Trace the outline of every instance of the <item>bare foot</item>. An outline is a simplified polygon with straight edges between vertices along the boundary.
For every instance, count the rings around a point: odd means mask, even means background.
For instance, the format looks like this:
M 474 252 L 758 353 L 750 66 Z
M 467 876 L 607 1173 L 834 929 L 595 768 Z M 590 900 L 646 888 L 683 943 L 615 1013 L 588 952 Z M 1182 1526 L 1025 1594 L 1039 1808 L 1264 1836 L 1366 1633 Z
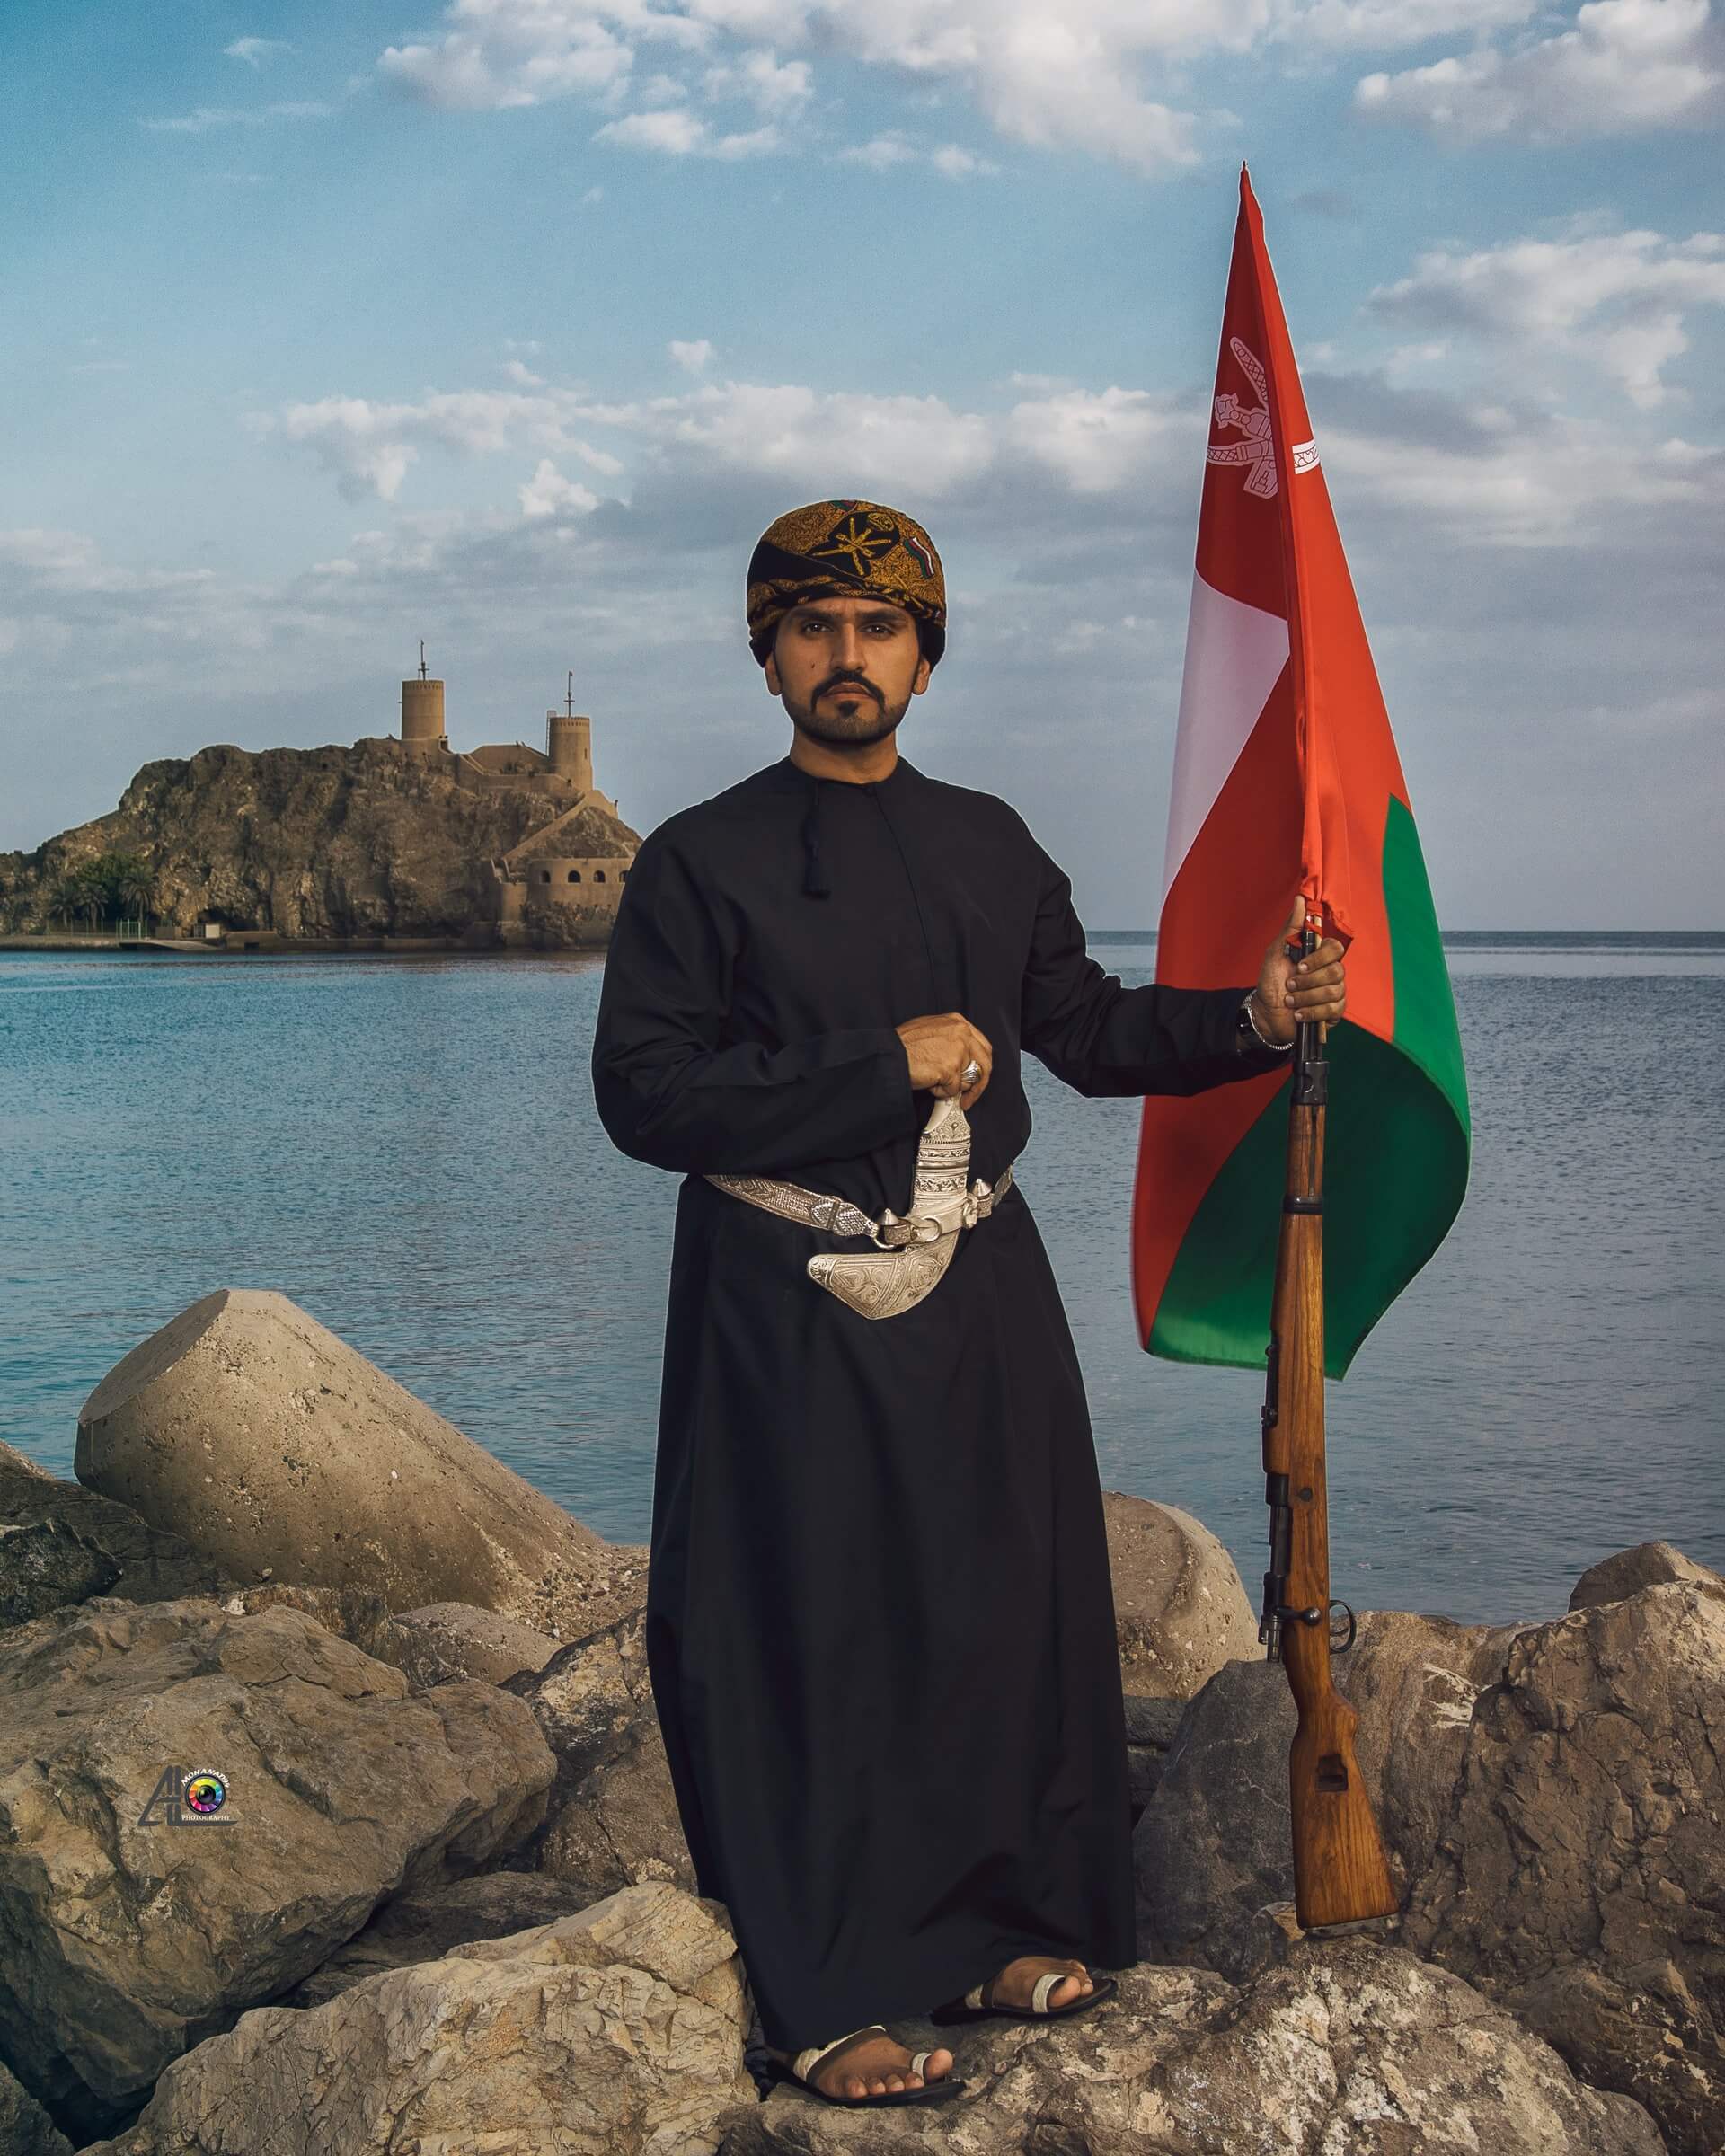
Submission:
M 1066 1957 L 1027 1956 L 1013 1960 L 995 1976 L 985 1992 L 985 1999 L 1028 2011 L 1031 2009 L 1035 1984 L 1039 1976 L 1050 1970 L 1064 1969 L 1073 1973 L 1049 1989 L 1047 2003 L 1050 2010 L 1057 2010 L 1093 1991 L 1094 1985 L 1083 1961 Z
M 816 2065 L 811 2079 L 814 2085 L 827 2094 L 859 2098 L 919 2087 L 951 2072 L 954 2054 L 944 2046 L 931 2051 L 924 2074 L 911 2072 L 911 2052 L 890 2037 L 877 2031 L 829 2054 Z M 791 2065 L 795 2054 L 773 2049 L 770 2054 Z

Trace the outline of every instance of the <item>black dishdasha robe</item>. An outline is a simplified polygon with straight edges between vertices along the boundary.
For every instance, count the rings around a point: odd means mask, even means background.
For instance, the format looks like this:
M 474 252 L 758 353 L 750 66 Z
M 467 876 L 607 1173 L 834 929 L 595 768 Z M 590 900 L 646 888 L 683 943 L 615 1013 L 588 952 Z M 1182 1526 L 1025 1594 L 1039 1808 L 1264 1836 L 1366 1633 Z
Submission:
M 878 1213 L 908 1208 L 918 1137 L 935 1097 L 913 1089 L 897 1024 L 927 1012 L 960 1012 L 993 1043 L 993 1078 L 971 1110 L 971 1176 L 993 1180 L 1022 1153 L 1032 1126 L 1018 1066 L 1024 1049 L 1086 1096 L 1191 1091 L 1273 1068 L 1275 1054 L 1238 1041 L 1235 1018 L 1246 988 L 1126 987 L 1088 957 L 1066 878 L 1000 798 L 926 776 L 903 757 L 876 783 L 817 780 L 786 757 L 658 826 L 632 862 L 606 959 L 591 1066 L 600 1120 L 625 1154 L 682 1176 L 671 1255 L 645 1626 L 653 1694 L 699 1889 L 728 1907 L 767 2043 L 791 2052 L 871 2021 L 923 2013 L 1027 1952 L 1075 1956 L 1104 1969 L 1137 1959 L 1122 1692 L 1100 1483 L 1082 1375 L 1060 1296 L 1022 1185 L 960 1239 L 945 1275 L 922 1303 L 884 1321 L 862 1318 L 805 1274 L 811 1253 L 872 1248 L 768 1214 L 704 1181 L 704 1171 L 773 1174 Z

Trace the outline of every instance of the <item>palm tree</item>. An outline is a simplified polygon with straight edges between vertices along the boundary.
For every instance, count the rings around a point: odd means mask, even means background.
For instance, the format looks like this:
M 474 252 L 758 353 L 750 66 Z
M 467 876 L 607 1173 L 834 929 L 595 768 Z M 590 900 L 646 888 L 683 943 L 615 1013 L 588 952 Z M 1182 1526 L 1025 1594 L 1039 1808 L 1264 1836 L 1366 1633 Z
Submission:
M 93 934 L 107 913 L 110 904 L 107 879 L 98 862 L 89 861 L 74 871 L 72 880 L 76 890 L 79 908 L 88 914 Z
M 126 857 L 115 879 L 115 893 L 122 907 L 135 915 L 143 932 L 147 933 L 149 922 L 155 910 L 156 903 L 155 878 L 146 863 L 138 857 Z
M 56 879 L 50 891 L 50 908 L 52 915 L 59 918 L 69 928 L 73 915 L 86 904 L 85 892 L 75 870 L 63 870 Z

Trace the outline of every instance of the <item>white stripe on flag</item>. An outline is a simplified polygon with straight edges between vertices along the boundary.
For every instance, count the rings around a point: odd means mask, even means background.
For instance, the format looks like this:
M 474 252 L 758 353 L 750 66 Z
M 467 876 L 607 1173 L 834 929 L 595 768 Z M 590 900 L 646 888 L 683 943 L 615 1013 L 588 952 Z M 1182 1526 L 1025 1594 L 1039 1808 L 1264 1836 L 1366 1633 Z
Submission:
M 1286 620 L 1225 596 L 1195 574 L 1189 623 L 1164 860 L 1163 902 L 1247 741 L 1290 654 Z

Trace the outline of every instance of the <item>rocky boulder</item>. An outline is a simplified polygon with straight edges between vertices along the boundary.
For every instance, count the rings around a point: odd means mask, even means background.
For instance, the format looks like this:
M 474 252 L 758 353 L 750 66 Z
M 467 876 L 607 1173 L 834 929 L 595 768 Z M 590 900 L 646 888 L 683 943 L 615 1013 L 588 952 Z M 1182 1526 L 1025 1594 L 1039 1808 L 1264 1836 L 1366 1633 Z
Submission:
M 172 2065 L 131 2130 L 84 2156 L 234 2156 L 267 2148 L 290 2156 L 351 2156 L 363 2150 L 521 2156 L 581 2151 L 595 2156 L 713 2156 L 721 2143 L 720 2118 L 755 2095 L 742 2060 L 748 2017 L 742 1972 L 722 1907 L 659 1883 L 630 1886 L 580 1913 L 521 1933 L 458 1947 L 446 1957 L 373 1976 L 313 2010 L 261 2007 Z
M 538 1672 L 559 1649 L 559 1641 L 494 1612 L 459 1603 L 444 1603 L 405 1613 L 391 1620 L 376 1653 L 403 1672 L 414 1690 L 468 1676 L 496 1683 L 522 1672 Z
M 504 1688 L 526 1702 L 558 1761 L 557 1779 L 544 1824 L 517 1859 L 598 1895 L 632 1880 L 668 1879 L 694 1891 L 696 1882 L 683 1832 L 650 1688 L 641 1615 L 635 1615 L 559 1651 L 538 1673 L 524 1672 L 506 1681 Z
M 1280 1957 L 1295 1936 L 1288 1754 L 1297 1721 L 1292 1696 L 1281 1666 L 1261 1662 L 1221 1670 L 1186 1709 L 1135 1834 L 1140 1952 L 1152 1960 L 1193 1960 L 1240 1981 Z M 1479 1694 L 1500 1678 L 1517 1628 L 1471 1627 L 1402 1612 L 1363 1613 L 1355 1646 L 1333 1663 L 1335 1682 L 1357 1713 L 1356 1748 L 1396 1886 L 1402 1896 L 1429 1867 L 1451 1810 Z
M 220 1289 L 195 1303 L 128 1354 L 93 1391 L 80 1412 L 75 1463 L 78 1480 L 184 1540 L 234 1577 L 378 1593 L 393 1613 L 455 1601 L 480 1606 L 558 1639 L 583 1637 L 645 1599 L 645 1552 L 609 1545 L 288 1299 L 270 1290 Z
M 544 1925 L 588 1907 L 595 1897 L 570 1884 L 538 1874 L 506 1870 L 477 1874 L 395 1895 L 381 1905 L 364 1929 L 311 1975 L 269 2003 L 300 2008 L 320 2005 L 379 1972 L 440 1958 L 469 1941 L 504 1937 Z
M 167 1528 L 152 1525 L 130 1508 L 78 1483 L 58 1479 L 24 1454 L 0 1441 L 0 1628 L 25 1622 L 49 1611 L 102 1595 L 139 1603 L 217 1593 L 238 1585 L 220 1567 Z
M 1725 1585 L 1678 1580 L 1594 1604 L 1520 1634 L 1510 1646 L 1501 1680 L 1479 1695 L 1451 1810 L 1433 1861 L 1416 1885 L 1402 1936 L 1419 1951 L 1466 1976 L 1547 2038 L 1588 2081 L 1632 2095 L 1648 2107 L 1679 2156 L 1712 2156 L 1725 2143 Z
M 1648 1586 L 1682 1582 L 1695 1584 L 1725 1584 L 1718 1573 L 1694 1562 L 1668 1542 L 1656 1542 L 1638 1545 L 1608 1557 L 1584 1571 L 1569 1598 L 1569 1609 L 1572 1611 L 1624 1598 Z
M 1397 1949 L 1351 1940 L 1300 1945 L 1287 1962 L 1241 1991 L 1200 1970 L 1137 1967 L 1124 1972 L 1116 2000 L 1065 2025 L 982 2024 L 966 2032 L 960 2068 L 970 2087 L 947 2105 L 895 2109 L 878 2117 L 818 2104 L 786 2089 L 728 2121 L 721 2156 L 814 2156 L 825 2152 L 961 2152 L 963 2156 L 1661 2156 L 1660 2135 L 1637 2104 L 1584 2087 L 1552 2050 L 1459 1979 Z M 918 2046 L 939 2037 L 906 2023 L 900 2039 Z
M 8 2156 L 73 2156 L 74 2145 L 55 2127 L 49 2116 L 0 2062 L 0 2149 Z
M 1285 1952 L 1288 1936 L 1278 1907 L 1291 1903 L 1293 1889 L 1287 1758 L 1296 1720 L 1286 1675 L 1277 1664 L 1239 1661 L 1222 1668 L 1186 1708 L 1151 1798 L 1133 1832 L 1138 1953 L 1147 1962 L 1193 1963 L 1242 1982 Z
M 1236 1658 L 1262 1658 L 1256 1621 L 1234 1561 L 1220 1541 L 1191 1515 L 1177 1508 L 1109 1491 L 1103 1496 L 1110 1570 L 1125 1692 L 1137 1696 L 1189 1700 L 1223 1665 Z
M 100 1597 L 0 1635 L 0 2055 L 63 2128 L 94 2133 L 121 2123 L 167 2063 L 255 2001 L 273 1996 L 326 1960 L 388 1895 L 473 1870 L 508 1853 L 538 1824 L 556 1765 L 523 1703 L 482 1683 L 454 1683 L 410 1698 L 405 1679 L 288 1607 L 235 1618 L 208 1598 L 137 1605 Z M 225 1778 L 226 1802 L 202 1816 L 178 1793 L 199 1769 Z

